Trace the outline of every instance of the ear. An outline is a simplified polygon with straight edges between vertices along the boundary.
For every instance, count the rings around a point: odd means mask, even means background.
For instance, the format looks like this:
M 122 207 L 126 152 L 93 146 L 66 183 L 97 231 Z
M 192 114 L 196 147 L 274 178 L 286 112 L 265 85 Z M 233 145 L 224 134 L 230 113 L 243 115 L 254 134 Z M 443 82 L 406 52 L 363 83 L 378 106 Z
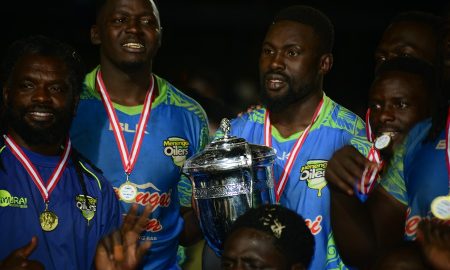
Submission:
M 328 73 L 331 69 L 333 64 L 333 56 L 331 53 L 327 53 L 322 55 L 320 61 L 320 65 L 319 69 L 320 73 L 324 75 Z
M 101 43 L 101 41 L 97 25 L 93 25 L 92 27 L 91 25 L 90 35 L 92 44 L 96 45 L 100 45 Z

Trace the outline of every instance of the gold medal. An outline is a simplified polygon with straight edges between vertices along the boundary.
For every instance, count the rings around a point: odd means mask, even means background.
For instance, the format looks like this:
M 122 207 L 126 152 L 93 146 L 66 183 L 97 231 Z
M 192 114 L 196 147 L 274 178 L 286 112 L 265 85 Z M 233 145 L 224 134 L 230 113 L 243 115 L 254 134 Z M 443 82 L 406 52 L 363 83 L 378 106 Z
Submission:
M 391 136 L 387 134 L 384 134 L 377 138 L 376 139 L 374 143 L 374 147 L 379 150 L 381 150 L 389 146 L 389 145 L 391 141 Z
M 58 218 L 56 214 L 48 210 L 48 206 L 46 206 L 46 208 L 40 215 L 40 224 L 43 230 L 48 232 L 51 231 L 52 231 L 57 227 L 58 223 Z
M 445 220 L 450 220 L 450 195 L 446 195 L 448 196 L 440 196 L 435 198 L 432 202 L 431 206 L 431 210 L 434 216 L 440 219 Z
M 134 184 L 129 181 L 127 181 L 119 187 L 119 196 L 121 200 L 126 202 L 129 203 L 134 202 L 137 195 L 137 189 Z

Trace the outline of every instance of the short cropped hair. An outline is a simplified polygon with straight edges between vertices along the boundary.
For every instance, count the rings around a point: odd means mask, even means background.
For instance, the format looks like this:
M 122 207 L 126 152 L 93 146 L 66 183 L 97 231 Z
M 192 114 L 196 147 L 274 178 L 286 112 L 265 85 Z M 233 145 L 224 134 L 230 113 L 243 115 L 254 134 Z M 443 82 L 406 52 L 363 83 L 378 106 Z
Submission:
M 441 25 L 442 25 L 443 19 L 440 17 L 431 13 L 420 11 L 410 10 L 412 11 L 408 11 L 402 12 L 396 15 L 390 22 L 390 24 L 407 21 L 421 23 L 431 26 L 432 29 L 437 33 Z
M 303 266 L 308 267 L 312 259 L 315 243 L 313 235 L 307 226 L 304 219 L 295 212 L 280 205 L 264 205 L 257 208 L 249 210 L 235 221 L 228 235 L 229 236 L 234 232 L 243 228 L 254 229 L 263 232 L 272 238 L 272 243 L 287 259 L 290 265 L 301 263 Z
M 383 62 L 376 70 L 375 73 L 375 79 L 389 72 L 398 71 L 417 75 L 421 77 L 429 90 L 433 93 L 437 93 L 438 91 L 437 75 L 433 66 L 427 62 L 423 60 L 412 57 L 396 57 Z
M 62 60 L 67 67 L 69 75 L 69 83 L 74 95 L 79 95 L 81 92 L 85 74 L 85 67 L 78 54 L 71 46 L 60 41 L 43 36 L 38 35 L 36 36 L 32 36 L 18 40 L 11 44 L 7 51 L 1 66 L 0 76 L 3 83 L 7 85 L 11 74 L 16 64 L 23 56 L 31 54 L 39 55 L 47 57 L 53 57 Z
M 274 18 L 274 23 L 279 21 L 286 20 L 295 21 L 312 27 L 319 38 L 321 46 L 322 53 L 331 53 L 333 47 L 334 39 L 334 27 L 331 21 L 325 14 L 318 10 L 312 7 L 303 5 L 295 5 L 283 9 L 276 14 Z

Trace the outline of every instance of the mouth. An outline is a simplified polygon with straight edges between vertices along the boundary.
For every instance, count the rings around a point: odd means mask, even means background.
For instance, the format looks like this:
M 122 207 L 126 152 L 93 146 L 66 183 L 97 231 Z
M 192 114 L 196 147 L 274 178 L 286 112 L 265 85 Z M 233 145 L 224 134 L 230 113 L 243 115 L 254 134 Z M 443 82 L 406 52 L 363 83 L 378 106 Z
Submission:
M 122 43 L 122 47 L 128 51 L 133 52 L 140 52 L 144 51 L 145 47 L 146 46 L 142 43 L 138 42 L 128 42 L 123 44 Z
M 276 91 L 281 89 L 287 84 L 285 76 L 278 74 L 269 74 L 265 76 L 265 83 L 266 89 L 272 91 Z
M 52 121 L 54 118 L 54 113 L 49 111 L 30 111 L 27 113 L 27 117 L 33 121 L 44 122 Z
M 377 133 L 377 137 L 379 137 L 383 135 L 387 135 L 391 137 L 391 139 L 395 141 L 397 137 L 398 138 L 401 134 L 401 132 L 393 130 L 385 130 Z

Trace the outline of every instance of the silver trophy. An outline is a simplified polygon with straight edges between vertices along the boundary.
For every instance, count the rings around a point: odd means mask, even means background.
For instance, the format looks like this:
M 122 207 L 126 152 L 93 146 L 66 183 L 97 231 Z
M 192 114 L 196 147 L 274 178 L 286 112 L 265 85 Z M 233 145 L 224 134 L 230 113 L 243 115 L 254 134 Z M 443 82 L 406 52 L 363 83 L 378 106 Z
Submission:
M 251 208 L 255 208 L 263 204 L 275 204 L 275 198 L 273 172 L 273 164 L 275 160 L 275 150 L 266 146 L 250 144 L 243 139 L 230 136 L 230 123 L 229 119 L 223 119 L 219 127 L 223 132 L 223 137 L 214 140 L 201 152 L 186 160 L 183 167 L 183 173 L 187 175 L 192 182 L 194 202 L 202 230 L 209 246 L 220 256 L 223 249 L 224 240 L 234 221 L 241 215 Z

